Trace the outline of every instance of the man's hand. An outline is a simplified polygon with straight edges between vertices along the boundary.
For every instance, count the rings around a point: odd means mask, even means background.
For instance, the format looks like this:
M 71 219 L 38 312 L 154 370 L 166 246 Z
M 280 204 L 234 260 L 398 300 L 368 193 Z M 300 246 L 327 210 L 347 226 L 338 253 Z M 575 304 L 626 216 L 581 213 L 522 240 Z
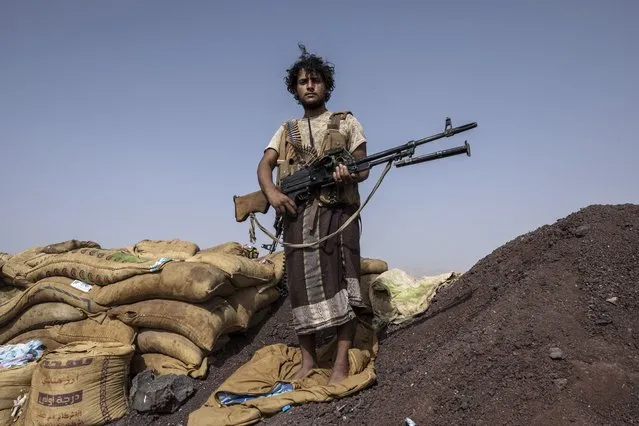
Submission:
M 339 183 L 346 184 L 358 182 L 359 178 L 357 174 L 353 173 L 349 173 L 347 166 L 343 164 L 339 164 L 333 173 L 333 177 L 335 181 Z
M 287 196 L 280 191 L 277 187 L 274 187 L 265 193 L 269 203 L 275 210 L 278 214 L 283 215 L 288 212 L 292 216 L 297 216 L 297 207 L 292 199 Z

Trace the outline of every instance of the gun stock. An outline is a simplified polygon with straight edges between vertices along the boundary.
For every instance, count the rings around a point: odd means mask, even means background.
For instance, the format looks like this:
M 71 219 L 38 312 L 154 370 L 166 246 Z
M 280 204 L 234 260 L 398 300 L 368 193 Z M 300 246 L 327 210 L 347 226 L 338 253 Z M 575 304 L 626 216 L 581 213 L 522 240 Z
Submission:
M 270 206 L 266 197 L 261 190 L 241 196 L 234 195 L 233 199 L 235 207 L 235 217 L 237 222 L 242 222 L 246 220 L 251 213 L 262 213 L 264 214 L 269 210 Z

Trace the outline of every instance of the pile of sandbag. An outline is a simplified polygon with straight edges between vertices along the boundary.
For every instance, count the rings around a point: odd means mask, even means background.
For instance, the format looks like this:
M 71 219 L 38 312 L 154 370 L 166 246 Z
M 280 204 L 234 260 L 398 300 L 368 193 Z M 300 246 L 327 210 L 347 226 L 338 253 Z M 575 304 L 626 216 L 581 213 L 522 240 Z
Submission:
M 258 312 L 263 311 L 280 296 L 276 287 L 283 275 L 283 252 L 276 253 L 257 259 L 255 251 L 232 241 L 202 251 L 195 243 L 179 240 L 143 240 L 131 247 L 120 249 L 104 249 L 92 241 L 71 240 L 43 247 L 35 247 L 12 256 L 3 256 L 2 275 L 6 283 L 19 291 L 0 306 L 0 344 L 22 342 L 39 338 L 50 350 L 75 342 L 112 342 L 135 346 L 135 352 L 132 358 L 132 373 L 149 368 L 160 374 L 168 373 L 187 374 L 196 378 L 203 377 L 208 368 L 207 357 L 229 340 L 229 333 L 245 331 L 255 323 Z

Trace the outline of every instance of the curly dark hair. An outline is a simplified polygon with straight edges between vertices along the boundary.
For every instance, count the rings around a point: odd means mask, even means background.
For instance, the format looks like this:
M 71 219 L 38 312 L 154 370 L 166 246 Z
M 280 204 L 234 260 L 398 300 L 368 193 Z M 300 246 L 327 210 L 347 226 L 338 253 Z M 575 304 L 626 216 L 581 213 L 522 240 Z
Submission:
M 297 44 L 302 53 L 298 59 L 290 68 L 286 70 L 287 73 L 284 79 L 287 89 L 299 103 L 300 101 L 296 89 L 297 85 L 297 78 L 299 73 L 302 69 L 309 73 L 314 72 L 321 76 L 326 89 L 325 101 L 329 100 L 335 84 L 334 79 L 334 65 L 326 60 L 316 55 L 308 53 L 306 47 L 302 44 Z

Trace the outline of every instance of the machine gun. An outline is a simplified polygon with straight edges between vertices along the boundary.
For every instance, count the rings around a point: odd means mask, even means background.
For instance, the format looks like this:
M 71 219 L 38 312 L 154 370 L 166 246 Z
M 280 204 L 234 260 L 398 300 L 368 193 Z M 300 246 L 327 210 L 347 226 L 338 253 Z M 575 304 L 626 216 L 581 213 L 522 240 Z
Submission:
M 346 165 L 350 173 L 356 173 L 360 171 L 370 169 L 377 165 L 394 161 L 395 167 L 402 167 L 461 154 L 471 155 L 470 146 L 466 140 L 463 145 L 419 156 L 413 157 L 418 146 L 440 139 L 462 133 L 477 127 L 477 123 L 473 122 L 453 128 L 450 118 L 446 118 L 444 131 L 418 140 L 412 140 L 406 143 L 356 160 L 345 148 L 340 148 L 329 151 L 315 161 L 304 166 L 292 174 L 283 178 L 280 183 L 280 191 L 297 203 L 303 203 L 320 189 L 335 184 L 333 173 L 337 165 L 342 164 Z M 266 213 L 270 206 L 265 195 L 261 190 L 242 196 L 234 196 L 236 222 L 242 222 L 255 213 Z M 277 216 L 275 224 L 278 237 L 281 232 L 281 217 Z M 272 253 L 277 245 L 275 240 L 272 244 L 262 246 Z

